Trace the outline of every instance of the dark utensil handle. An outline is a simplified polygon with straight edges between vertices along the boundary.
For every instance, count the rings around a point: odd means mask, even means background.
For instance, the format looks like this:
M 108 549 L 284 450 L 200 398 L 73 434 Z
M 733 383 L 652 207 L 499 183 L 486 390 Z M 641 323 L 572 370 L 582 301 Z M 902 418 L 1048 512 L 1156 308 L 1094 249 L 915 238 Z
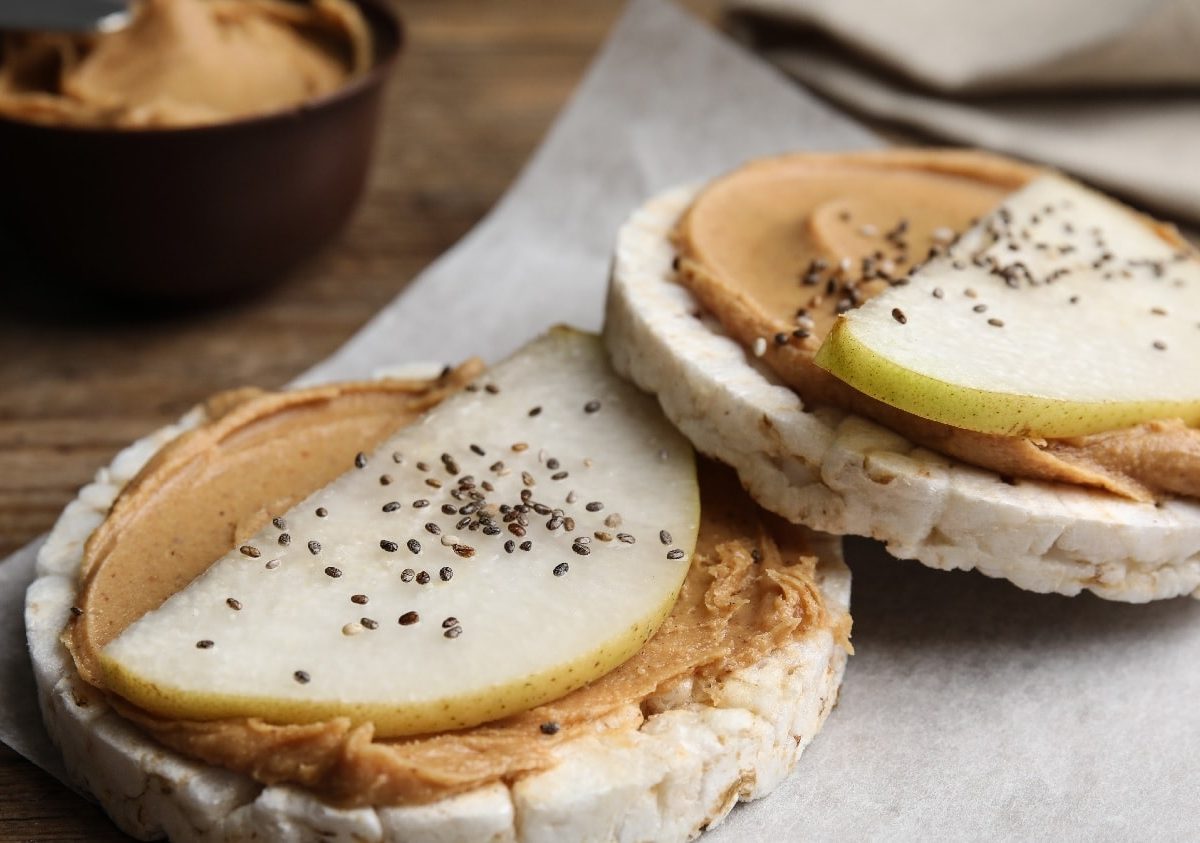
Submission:
M 129 21 L 129 0 L 0 0 L 0 30 L 22 31 L 77 32 L 108 31 L 121 28 Z

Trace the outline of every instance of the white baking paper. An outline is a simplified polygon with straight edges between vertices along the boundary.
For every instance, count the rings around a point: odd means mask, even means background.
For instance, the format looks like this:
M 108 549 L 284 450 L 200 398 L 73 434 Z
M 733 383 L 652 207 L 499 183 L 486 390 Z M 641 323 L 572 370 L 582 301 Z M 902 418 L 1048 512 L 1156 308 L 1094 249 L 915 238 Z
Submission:
M 1200 833 L 1200 605 L 1186 599 L 1142 606 L 1029 594 L 976 574 L 936 572 L 889 558 L 870 542 L 851 540 L 847 548 L 854 572 L 855 647 L 839 704 L 791 779 L 771 797 L 737 809 L 706 841 L 973 839 L 1192 839 Z M 494 361 L 555 321 L 599 327 L 610 251 L 618 223 L 641 201 L 664 186 L 707 178 L 752 156 L 791 149 L 842 149 L 876 144 L 867 132 L 672 6 L 655 0 L 634 0 L 575 96 L 517 183 L 493 213 L 334 356 L 304 376 L 304 381 L 365 375 L 379 366 L 411 360 L 458 360 L 473 353 Z M 54 773 L 59 769 L 37 715 L 20 618 L 24 587 L 31 577 L 33 550 L 28 547 L 0 565 L 0 739 Z

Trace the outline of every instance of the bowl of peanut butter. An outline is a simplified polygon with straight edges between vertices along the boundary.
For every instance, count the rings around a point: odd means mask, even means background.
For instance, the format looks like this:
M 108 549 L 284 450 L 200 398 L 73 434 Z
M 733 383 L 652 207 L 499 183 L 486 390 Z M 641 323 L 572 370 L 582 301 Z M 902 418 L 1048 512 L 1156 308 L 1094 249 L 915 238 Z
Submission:
M 363 193 L 378 123 L 382 89 L 402 45 L 401 24 L 382 0 L 138 0 L 128 25 L 114 32 L 86 34 L 0 32 L 0 167 L 7 189 L 0 213 L 0 228 L 39 274 L 77 286 L 162 299 L 219 300 L 274 284 L 328 243 L 346 223 Z

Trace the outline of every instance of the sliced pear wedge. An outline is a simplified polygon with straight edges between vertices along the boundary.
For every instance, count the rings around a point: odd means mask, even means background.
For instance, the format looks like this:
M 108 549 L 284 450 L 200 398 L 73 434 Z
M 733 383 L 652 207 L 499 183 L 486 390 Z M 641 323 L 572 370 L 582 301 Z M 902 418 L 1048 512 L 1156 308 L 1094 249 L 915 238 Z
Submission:
M 640 648 L 672 608 L 694 551 L 699 515 L 694 455 L 688 442 L 664 419 L 655 402 L 612 372 L 597 337 L 560 329 L 531 344 L 348 468 L 348 472 L 277 519 L 156 609 L 136 621 L 100 653 L 108 688 L 155 715 L 183 719 L 259 717 L 275 722 L 313 722 L 339 715 L 373 723 L 380 736 L 397 736 L 472 726 L 557 698 L 616 667 Z
M 1041 437 L 1070 437 L 1126 427 L 1154 419 L 1179 418 L 1190 424 L 1200 423 L 1200 382 L 1194 375 L 1200 355 L 1200 263 L 1140 215 L 1064 177 L 1046 176 L 1029 184 L 968 232 L 945 255 L 926 264 L 904 285 L 894 287 L 840 318 L 816 355 L 816 363 L 865 394 L 921 417 L 984 433 Z

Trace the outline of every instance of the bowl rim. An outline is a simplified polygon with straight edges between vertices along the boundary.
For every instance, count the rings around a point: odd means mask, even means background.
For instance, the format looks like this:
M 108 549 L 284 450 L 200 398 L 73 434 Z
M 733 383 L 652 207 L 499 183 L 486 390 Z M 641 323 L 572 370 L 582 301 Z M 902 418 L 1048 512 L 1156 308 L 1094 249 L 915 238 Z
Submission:
M 133 137 L 156 138 L 226 132 L 291 121 L 308 113 L 325 109 L 355 97 L 363 91 L 382 85 L 390 75 L 405 45 L 406 31 L 402 20 L 386 0 L 347 0 L 361 10 L 373 37 L 373 48 L 378 47 L 380 39 L 391 43 L 386 51 L 373 56 L 371 67 L 334 90 L 292 106 L 217 122 L 180 126 L 119 127 L 45 123 L 32 120 L 21 120 L 0 114 L 0 124 L 34 131 L 104 137 Z M 384 40 L 377 37 L 381 30 L 386 34 Z

